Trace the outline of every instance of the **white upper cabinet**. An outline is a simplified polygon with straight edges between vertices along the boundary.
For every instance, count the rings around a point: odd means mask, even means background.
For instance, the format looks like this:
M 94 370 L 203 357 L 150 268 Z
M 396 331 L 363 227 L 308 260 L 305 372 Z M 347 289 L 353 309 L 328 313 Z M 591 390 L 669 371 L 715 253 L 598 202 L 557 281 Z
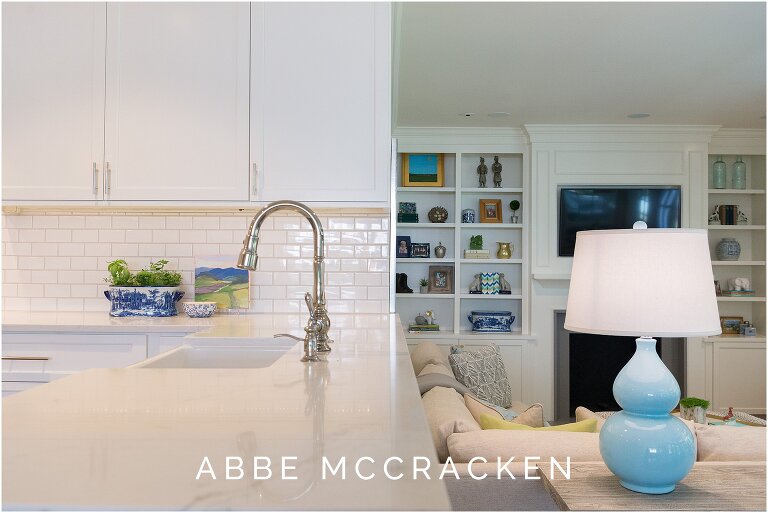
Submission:
M 106 113 L 105 170 L 106 177 L 105 198 L 112 200 L 249 200 L 248 116 L 249 94 L 249 52 L 250 46 L 249 7 L 247 3 L 149 3 L 109 3 L 107 7 Z
M 104 3 L 57 4 L 53 3 L 3 3 L 2 46 L 2 117 L 3 139 L 2 148 L 3 200 L 93 200 L 102 198 L 104 75 L 105 50 L 104 46 L 106 14 Z
M 304 201 L 387 201 L 390 168 L 390 5 L 386 3 L 256 3 L 252 4 L 251 139 L 252 176 L 251 197 L 255 200 L 290 199 Z

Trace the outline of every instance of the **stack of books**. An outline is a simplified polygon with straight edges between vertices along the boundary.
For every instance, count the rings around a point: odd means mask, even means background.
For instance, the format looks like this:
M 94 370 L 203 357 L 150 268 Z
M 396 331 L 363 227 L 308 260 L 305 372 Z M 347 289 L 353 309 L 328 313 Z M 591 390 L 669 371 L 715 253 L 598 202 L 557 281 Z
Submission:
M 464 250 L 464 259 L 486 259 L 490 258 L 490 250 Z
M 719 211 L 720 223 L 723 225 L 736 225 L 738 221 L 738 211 L 739 213 L 738 205 L 720 205 Z
M 410 333 L 421 332 L 434 332 L 439 331 L 439 325 L 435 324 L 409 324 L 408 330 Z
M 418 213 L 404 213 L 400 212 L 397 216 L 397 223 L 419 223 L 419 217 Z

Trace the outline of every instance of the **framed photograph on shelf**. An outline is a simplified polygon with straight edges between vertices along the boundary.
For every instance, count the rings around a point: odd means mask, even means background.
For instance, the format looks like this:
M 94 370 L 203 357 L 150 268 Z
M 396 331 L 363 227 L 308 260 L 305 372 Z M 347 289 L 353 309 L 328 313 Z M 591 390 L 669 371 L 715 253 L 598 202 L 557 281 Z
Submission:
M 449 294 L 454 292 L 453 284 L 454 280 L 454 268 L 451 266 L 429 266 L 429 293 L 444 294 Z
M 502 223 L 502 208 L 500 199 L 479 199 L 480 221 L 482 223 Z
M 443 187 L 444 183 L 444 161 L 443 154 L 410 154 L 406 153 L 402 155 L 402 186 L 407 187 Z
M 714 280 L 714 284 L 715 288 L 716 296 L 721 296 L 722 294 L 722 292 L 720 282 L 719 280 Z
M 396 258 L 411 258 L 411 241 L 410 236 L 396 236 Z
M 411 258 L 429 258 L 431 251 L 431 247 L 430 243 L 415 243 L 415 242 L 411 244 Z
M 725 335 L 740 335 L 740 326 L 744 321 L 743 317 L 739 316 L 721 316 L 720 318 L 722 334 Z

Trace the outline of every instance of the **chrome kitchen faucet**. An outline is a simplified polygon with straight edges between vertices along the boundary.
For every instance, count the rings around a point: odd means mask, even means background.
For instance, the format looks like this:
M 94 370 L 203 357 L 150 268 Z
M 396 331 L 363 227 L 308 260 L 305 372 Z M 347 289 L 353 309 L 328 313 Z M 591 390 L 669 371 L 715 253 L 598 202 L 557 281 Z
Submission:
M 251 271 L 256 270 L 258 259 L 257 253 L 259 233 L 264 220 L 277 211 L 288 210 L 296 212 L 304 216 L 312 227 L 314 237 L 313 288 L 311 296 L 307 292 L 305 299 L 310 315 L 305 331 L 304 346 L 305 354 L 301 361 L 319 361 L 318 353 L 330 351 L 328 332 L 330 325 L 330 320 L 327 314 L 325 298 L 324 271 L 324 238 L 322 225 L 316 214 L 308 207 L 302 203 L 289 200 L 281 200 L 270 203 L 260 210 L 253 218 L 238 259 L 237 267 Z

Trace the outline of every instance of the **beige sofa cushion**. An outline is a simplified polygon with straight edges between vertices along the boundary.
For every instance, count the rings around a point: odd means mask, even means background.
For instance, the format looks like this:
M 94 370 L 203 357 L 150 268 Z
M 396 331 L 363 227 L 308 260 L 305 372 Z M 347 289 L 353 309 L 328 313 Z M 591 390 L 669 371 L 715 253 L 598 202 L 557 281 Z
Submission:
M 511 409 L 518 413 L 518 416 L 508 421 L 517 424 L 522 424 L 533 427 L 544 427 L 543 406 L 538 403 L 528 406 L 523 403 L 513 401 L 513 406 L 517 406 L 519 409 L 512 407 Z M 502 420 L 506 420 L 503 415 L 496 410 L 484 404 L 471 394 L 465 394 L 464 397 L 465 404 L 475 420 L 479 423 L 481 416 L 486 415 Z
M 504 461 L 513 456 L 516 461 L 524 461 L 525 457 L 539 457 L 547 461 L 551 456 L 563 463 L 568 456 L 572 461 L 602 461 L 599 449 L 599 434 L 595 433 L 524 430 L 520 431 L 494 430 L 486 430 L 478 432 L 453 433 L 448 438 L 448 452 L 455 463 L 468 463 L 473 457 L 483 457 L 492 462 L 499 456 Z
M 766 461 L 766 429 L 761 427 L 729 426 L 720 425 L 714 426 L 695 424 L 695 429 L 697 444 L 697 461 Z
M 418 376 L 422 371 L 426 365 L 430 364 L 443 365 L 450 368 L 447 357 L 436 344 L 430 341 L 422 341 L 414 348 L 410 355 L 415 374 Z
M 438 373 L 455 379 L 454 375 L 451 369 L 447 366 L 440 364 L 428 363 L 418 374 L 418 376 L 423 376 L 429 374 Z
M 460 433 L 480 431 L 480 427 L 474 419 L 466 407 L 462 396 L 452 388 L 434 387 L 422 396 L 422 401 L 439 460 L 444 463 L 448 455 L 447 438 L 454 433 Z
M 584 407 L 580 406 L 575 409 L 575 420 L 578 422 L 585 420 L 589 420 L 594 419 L 597 421 L 596 431 L 599 432 L 604 424 L 605 423 L 605 419 L 599 416 L 592 411 Z

